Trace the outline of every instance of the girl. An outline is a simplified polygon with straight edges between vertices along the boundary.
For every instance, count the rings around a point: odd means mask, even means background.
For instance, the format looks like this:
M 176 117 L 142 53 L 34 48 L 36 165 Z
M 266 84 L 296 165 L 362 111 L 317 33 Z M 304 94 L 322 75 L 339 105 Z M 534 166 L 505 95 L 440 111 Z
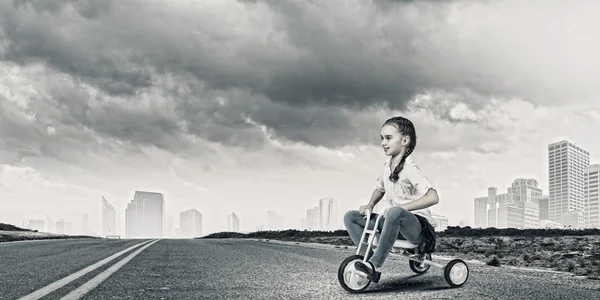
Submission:
M 420 244 L 425 238 L 427 223 L 420 223 L 424 221 L 428 222 L 432 227 L 436 227 L 437 223 L 432 217 L 429 208 L 439 202 L 438 195 L 434 186 L 422 172 L 410 156 L 416 145 L 416 134 L 414 126 L 411 121 L 403 117 L 394 117 L 387 120 L 381 128 L 381 145 L 386 156 L 390 157 L 384 164 L 369 202 L 356 210 L 348 211 L 344 217 L 344 224 L 354 244 L 358 246 L 366 221 L 364 214 L 367 209 L 373 212 L 369 226 L 373 228 L 378 214 L 384 213 L 377 230 L 380 232 L 379 243 L 374 253 L 370 251 L 368 260 L 374 265 L 375 269 L 381 269 L 386 258 L 391 250 L 396 239 L 404 239 L 414 244 Z M 354 268 L 367 274 L 370 279 L 378 282 L 380 274 L 367 265 L 361 262 L 357 262 Z

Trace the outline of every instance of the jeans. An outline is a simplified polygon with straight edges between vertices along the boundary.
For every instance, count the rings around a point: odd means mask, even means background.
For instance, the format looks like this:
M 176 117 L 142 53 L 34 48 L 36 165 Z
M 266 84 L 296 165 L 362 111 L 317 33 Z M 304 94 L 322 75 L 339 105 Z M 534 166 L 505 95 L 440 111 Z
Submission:
M 407 240 L 415 245 L 423 242 L 422 227 L 417 217 L 412 213 L 405 209 L 398 206 L 394 206 L 389 209 L 386 217 L 382 217 L 378 224 L 379 242 L 374 252 L 371 250 L 367 257 L 370 262 L 377 268 L 380 268 L 389 254 L 397 238 Z M 355 245 L 359 245 L 362 234 L 366 224 L 366 217 L 360 214 L 358 210 L 350 210 L 344 216 L 344 223 L 350 237 Z M 369 229 L 373 229 L 378 214 L 371 214 L 369 225 Z M 368 239 L 368 235 L 363 242 L 365 242 L 361 248 L 361 255 L 365 255 Z

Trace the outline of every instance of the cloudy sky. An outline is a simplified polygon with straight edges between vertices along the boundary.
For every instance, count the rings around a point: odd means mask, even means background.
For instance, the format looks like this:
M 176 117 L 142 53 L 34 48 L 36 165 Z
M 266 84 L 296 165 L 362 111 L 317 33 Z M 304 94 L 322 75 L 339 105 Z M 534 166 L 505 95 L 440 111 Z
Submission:
M 0 221 L 20 225 L 24 219 L 46 214 L 55 220 L 63 218 L 78 227 L 85 212 L 97 223 L 101 196 L 105 196 L 122 215 L 135 190 L 164 192 L 168 215 L 177 223 L 179 211 L 194 207 L 203 213 L 205 233 L 223 230 L 227 214 L 233 211 L 240 217 L 242 230 L 253 230 L 265 221 L 267 209 L 284 215 L 288 227 L 299 227 L 302 216 L 324 196 L 340 200 L 342 212 L 368 202 L 385 156 L 378 143 L 381 124 L 390 116 L 403 115 L 414 121 L 419 140 L 413 157 L 438 188 L 441 199 L 433 211 L 448 217 L 451 225 L 473 220 L 473 198 L 486 195 L 488 186 L 496 186 L 503 191 L 518 177 L 536 178 L 547 195 L 547 144 L 566 139 L 590 151 L 592 163 L 600 162 L 600 88 L 597 83 L 600 76 L 600 42 L 595 38 L 600 21 L 595 14 L 600 8 L 598 1 L 366 1 L 362 0 L 182 1 L 18 1 L 0 0 Z

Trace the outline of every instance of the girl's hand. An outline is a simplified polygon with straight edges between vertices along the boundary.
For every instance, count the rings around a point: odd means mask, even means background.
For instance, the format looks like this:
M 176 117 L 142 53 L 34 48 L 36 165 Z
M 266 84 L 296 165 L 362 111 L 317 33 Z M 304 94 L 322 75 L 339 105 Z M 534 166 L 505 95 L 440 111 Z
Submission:
M 359 212 L 360 214 L 365 215 L 367 209 L 372 212 L 373 208 L 371 205 L 362 205 L 361 207 L 360 205 Z

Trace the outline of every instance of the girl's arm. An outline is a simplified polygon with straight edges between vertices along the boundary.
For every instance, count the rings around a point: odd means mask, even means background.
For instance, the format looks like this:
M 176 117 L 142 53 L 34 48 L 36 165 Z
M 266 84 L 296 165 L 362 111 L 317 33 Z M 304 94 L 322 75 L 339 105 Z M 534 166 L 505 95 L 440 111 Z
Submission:
M 435 189 L 431 188 L 432 189 L 429 189 L 425 195 L 420 198 L 408 203 L 401 205 L 401 207 L 409 211 L 417 210 L 427 208 L 436 204 L 439 203 L 439 199 L 437 191 Z
M 383 171 L 380 176 L 377 178 L 376 182 L 375 189 L 372 194 L 371 198 L 367 205 L 367 207 L 368 207 L 372 210 L 378 202 L 382 199 L 385 194 L 385 190 L 383 177 L 385 173 Z M 384 168 L 387 168 L 387 163 L 388 162 L 384 163 Z
M 439 197 L 436 188 L 432 182 L 421 172 L 420 168 L 416 165 L 412 164 L 406 166 L 406 170 L 407 178 L 413 186 L 419 195 L 424 195 L 419 198 L 406 204 L 402 205 L 402 207 L 410 211 L 415 210 L 427 208 L 436 204 L 439 203 Z
M 380 190 L 376 188 L 373 192 L 370 200 L 367 206 L 372 210 L 377 203 L 381 200 L 384 195 Z

